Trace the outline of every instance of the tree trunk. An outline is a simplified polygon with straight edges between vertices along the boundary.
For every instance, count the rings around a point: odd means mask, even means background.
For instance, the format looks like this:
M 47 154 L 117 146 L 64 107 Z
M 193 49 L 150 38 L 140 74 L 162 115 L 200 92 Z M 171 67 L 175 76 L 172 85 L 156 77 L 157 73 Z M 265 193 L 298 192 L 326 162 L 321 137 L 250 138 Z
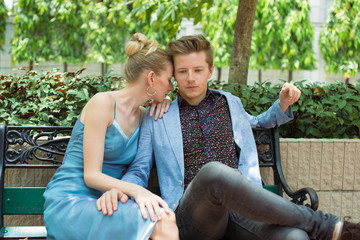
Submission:
M 233 47 L 230 63 L 229 83 L 234 83 L 247 84 L 248 69 L 251 47 L 251 41 L 256 8 L 258 0 L 249 0 L 245 1 L 243 0 L 239 0 L 238 7 L 237 15 L 235 25 L 235 29 Z
M 262 81 L 262 73 L 260 69 L 258 71 L 258 82 L 261 83 Z
M 68 72 L 68 64 L 66 63 L 63 64 L 64 68 L 64 72 Z
M 216 69 L 218 70 L 217 81 L 218 85 L 221 81 L 221 77 L 222 69 L 223 68 L 219 67 Z
M 108 65 L 106 63 L 102 63 L 101 65 L 102 75 L 103 77 L 108 71 Z
M 292 72 L 293 74 L 292 70 L 289 70 L 288 74 L 289 72 L 288 77 L 288 82 L 291 82 L 293 78 L 292 74 L 293 76 Z
M 34 68 L 34 61 L 32 60 L 30 60 L 29 67 L 29 71 L 32 71 Z

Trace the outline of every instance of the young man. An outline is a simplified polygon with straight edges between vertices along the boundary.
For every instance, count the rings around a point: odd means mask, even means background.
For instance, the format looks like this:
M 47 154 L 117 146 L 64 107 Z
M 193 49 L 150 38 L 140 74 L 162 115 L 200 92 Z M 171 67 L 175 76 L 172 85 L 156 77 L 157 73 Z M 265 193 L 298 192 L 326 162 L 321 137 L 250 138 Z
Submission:
M 162 197 L 175 212 L 181 239 L 265 239 L 269 240 L 288 239 L 339 239 L 343 223 L 335 215 L 314 211 L 308 207 L 296 205 L 262 188 L 256 149 L 251 127 L 272 127 L 283 124 L 293 118 L 290 106 L 300 98 L 300 91 L 293 84 L 285 83 L 276 102 L 264 113 L 256 117 L 247 114 L 242 105 L 240 99 L 228 93 L 207 89 L 207 82 L 213 71 L 213 48 L 203 35 L 183 37 L 167 45 L 174 62 L 174 76 L 179 88 L 179 95 L 162 119 L 155 121 L 149 117 L 144 118 L 141 130 L 138 152 L 131 168 L 124 176 L 123 180 L 146 186 L 153 160 L 155 158 Z M 356 235 L 359 239 L 360 226 L 357 226 Z M 344 226 L 356 226 L 347 221 Z

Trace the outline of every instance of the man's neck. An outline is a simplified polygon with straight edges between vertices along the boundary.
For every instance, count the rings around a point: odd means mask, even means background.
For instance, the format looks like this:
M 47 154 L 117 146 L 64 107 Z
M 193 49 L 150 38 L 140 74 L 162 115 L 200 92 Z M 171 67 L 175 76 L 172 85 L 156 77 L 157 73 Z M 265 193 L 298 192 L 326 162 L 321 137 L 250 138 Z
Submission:
M 195 99 L 196 98 L 189 98 L 191 99 L 182 96 L 181 92 L 179 92 L 179 96 L 177 97 L 179 97 L 181 101 L 185 101 L 188 104 L 192 106 L 198 106 L 208 95 L 210 91 L 209 90 L 208 88 L 207 91 L 205 91 L 202 95 Z

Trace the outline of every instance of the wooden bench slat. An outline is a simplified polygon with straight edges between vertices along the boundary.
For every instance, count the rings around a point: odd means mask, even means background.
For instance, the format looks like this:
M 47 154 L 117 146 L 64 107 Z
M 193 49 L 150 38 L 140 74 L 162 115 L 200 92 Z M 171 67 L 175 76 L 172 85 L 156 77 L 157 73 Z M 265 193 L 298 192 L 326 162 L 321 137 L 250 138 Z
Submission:
M 11 215 L 34 214 L 43 214 L 43 209 L 44 201 L 43 194 L 45 190 L 45 187 L 23 187 L 19 188 L 11 187 L 5 187 L 3 190 L 3 214 Z
M 3 215 L 30 215 L 43 214 L 43 209 L 44 199 L 43 194 L 46 188 L 44 187 L 32 187 L 24 188 L 7 187 L 3 189 Z M 265 185 L 264 188 L 276 194 L 278 186 L 276 185 Z M 160 195 L 160 191 L 159 187 L 149 187 L 148 189 L 154 193 Z

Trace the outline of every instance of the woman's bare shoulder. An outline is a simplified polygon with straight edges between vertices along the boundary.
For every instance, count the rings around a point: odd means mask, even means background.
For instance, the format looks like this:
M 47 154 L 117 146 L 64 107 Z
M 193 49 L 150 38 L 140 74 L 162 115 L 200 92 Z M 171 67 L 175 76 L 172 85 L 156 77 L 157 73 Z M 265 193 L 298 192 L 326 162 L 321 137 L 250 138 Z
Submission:
M 109 121 L 111 120 L 111 116 L 113 116 L 115 100 L 113 96 L 108 92 L 99 92 L 94 95 L 85 106 L 83 110 L 83 113 L 81 117 L 83 123 L 87 115 L 88 116 L 102 116 L 104 117 L 109 116 Z

